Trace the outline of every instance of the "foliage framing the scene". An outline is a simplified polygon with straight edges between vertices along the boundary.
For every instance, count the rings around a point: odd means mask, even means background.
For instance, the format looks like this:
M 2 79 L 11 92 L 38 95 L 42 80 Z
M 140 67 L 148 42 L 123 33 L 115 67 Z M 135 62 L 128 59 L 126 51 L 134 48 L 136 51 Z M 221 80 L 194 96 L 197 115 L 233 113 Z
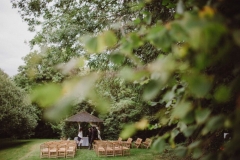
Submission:
M 22 18 L 29 23 L 30 30 L 34 30 L 37 25 L 42 24 L 42 29 L 31 42 L 31 45 L 44 46 L 48 54 L 55 56 L 60 54 L 64 60 L 59 62 L 64 64 L 63 73 L 71 73 L 74 69 L 78 69 L 76 76 L 67 77 L 61 84 L 52 83 L 37 89 L 33 95 L 33 100 L 43 106 L 56 106 L 51 115 L 64 112 L 66 107 L 80 103 L 86 99 L 94 106 L 97 111 L 103 114 L 108 113 L 112 106 L 118 106 L 116 102 L 123 102 L 121 96 L 115 95 L 110 91 L 96 90 L 101 81 L 110 77 L 120 78 L 119 84 L 129 85 L 137 88 L 138 93 L 133 102 L 141 97 L 141 106 L 157 108 L 158 113 L 154 115 L 154 120 L 149 118 L 148 113 L 142 112 L 141 118 L 137 113 L 137 119 L 132 118 L 130 122 L 135 122 L 126 126 L 122 133 L 124 137 L 132 136 L 138 130 L 143 130 L 152 125 L 151 121 L 157 120 L 157 126 L 173 126 L 172 130 L 161 135 L 157 135 L 153 147 L 160 151 L 164 151 L 164 147 L 168 142 L 180 157 L 190 156 L 194 159 L 230 159 L 240 159 L 238 144 L 240 140 L 239 131 L 239 73 L 240 69 L 239 62 L 240 58 L 238 53 L 240 44 L 239 15 L 238 0 L 230 1 L 225 0 L 219 1 L 202 1 L 184 0 L 172 1 L 168 0 L 130 1 L 113 1 L 109 0 L 103 1 L 96 0 L 90 1 L 45 1 L 35 0 L 27 2 L 23 0 L 12 0 L 14 7 L 19 7 Z M 181 133 L 186 137 L 186 143 L 180 147 L 176 147 L 175 138 Z M 232 138 L 227 143 L 223 141 L 223 132 L 229 132 Z M 127 95 L 127 88 L 118 92 Z M 81 63 L 86 58 L 87 66 Z M 69 60 L 78 55 L 78 59 Z M 130 107 L 132 103 L 127 103 L 126 107 Z M 48 99 L 53 93 L 55 97 Z M 120 97 L 120 101 L 114 101 L 118 97 Z M 90 67 L 89 71 L 86 66 Z

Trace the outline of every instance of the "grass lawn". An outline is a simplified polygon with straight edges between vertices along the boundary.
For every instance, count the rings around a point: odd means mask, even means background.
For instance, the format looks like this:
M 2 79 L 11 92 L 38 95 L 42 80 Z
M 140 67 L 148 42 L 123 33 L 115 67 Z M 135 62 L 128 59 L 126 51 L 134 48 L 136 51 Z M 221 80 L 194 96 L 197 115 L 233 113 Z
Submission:
M 49 139 L 31 139 L 27 140 L 1 140 L 0 145 L 0 160 L 39 160 L 40 158 L 40 144 L 51 140 Z M 70 158 L 72 159 L 85 160 L 98 160 L 96 159 L 103 160 L 179 160 L 170 153 L 160 154 L 150 149 L 145 149 L 139 148 L 141 149 L 132 148 L 129 156 L 105 157 L 97 157 L 97 156 L 93 150 L 83 149 L 78 149 L 75 158 Z M 66 159 L 64 158 L 57 158 L 60 159 Z

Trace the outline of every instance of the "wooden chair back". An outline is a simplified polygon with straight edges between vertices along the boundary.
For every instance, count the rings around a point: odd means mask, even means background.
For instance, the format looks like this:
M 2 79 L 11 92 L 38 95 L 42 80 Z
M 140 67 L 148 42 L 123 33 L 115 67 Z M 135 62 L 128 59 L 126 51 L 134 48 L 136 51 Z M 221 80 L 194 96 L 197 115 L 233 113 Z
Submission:
M 146 139 L 142 144 L 143 147 L 148 148 L 151 146 L 152 140 L 153 139 L 147 138 Z
M 40 145 L 40 158 L 49 158 L 49 148 L 48 144 L 47 144 L 44 143 Z
M 138 148 L 139 148 L 140 144 L 141 146 L 142 139 L 141 138 L 137 138 L 137 139 L 134 143 L 135 147 Z
M 127 143 L 132 143 L 133 138 L 132 140 L 132 138 L 128 138 Z

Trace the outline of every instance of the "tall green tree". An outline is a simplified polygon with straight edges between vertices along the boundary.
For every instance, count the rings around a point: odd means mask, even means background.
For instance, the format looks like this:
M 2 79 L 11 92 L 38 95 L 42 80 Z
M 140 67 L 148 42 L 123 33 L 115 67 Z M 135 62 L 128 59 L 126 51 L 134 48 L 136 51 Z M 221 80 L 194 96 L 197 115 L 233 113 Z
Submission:
M 16 86 L 12 80 L 0 69 L 0 107 L 1 111 L 0 122 L 1 127 L 0 131 L 0 135 L 1 137 L 10 138 L 28 138 L 34 134 L 34 130 L 37 124 L 38 116 L 37 118 L 36 111 L 36 107 L 32 106 L 28 95 L 23 90 Z

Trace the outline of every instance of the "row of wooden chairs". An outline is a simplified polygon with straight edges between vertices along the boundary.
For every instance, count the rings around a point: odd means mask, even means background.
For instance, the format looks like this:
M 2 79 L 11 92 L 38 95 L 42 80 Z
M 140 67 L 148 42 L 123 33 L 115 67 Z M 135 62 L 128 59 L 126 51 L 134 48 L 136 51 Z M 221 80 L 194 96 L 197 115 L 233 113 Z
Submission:
M 130 138 L 126 141 L 122 141 L 122 138 L 120 138 L 116 141 L 99 141 L 101 140 L 94 141 L 94 143 L 93 148 L 96 153 L 98 157 L 103 156 L 121 156 L 130 155 L 130 151 L 132 140 L 132 138 Z
M 72 140 L 61 140 L 59 141 L 54 141 L 46 142 L 40 145 L 40 158 L 74 158 L 75 154 L 76 154 L 77 146 L 76 142 Z

